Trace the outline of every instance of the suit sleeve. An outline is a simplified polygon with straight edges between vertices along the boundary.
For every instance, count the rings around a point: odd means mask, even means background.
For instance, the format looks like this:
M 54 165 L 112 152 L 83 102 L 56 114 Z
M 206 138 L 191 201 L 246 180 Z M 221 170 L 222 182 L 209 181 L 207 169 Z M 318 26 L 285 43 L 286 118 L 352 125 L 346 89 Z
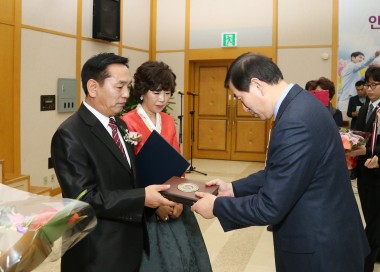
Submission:
M 306 124 L 296 120 L 286 121 L 286 125 L 277 124 L 276 132 L 272 132 L 268 153 L 267 166 L 265 170 L 256 175 L 252 175 L 238 182 L 235 187 L 235 191 L 243 197 L 218 197 L 215 202 L 213 212 L 220 222 L 225 231 L 249 226 L 275 224 L 281 221 L 307 189 L 317 163 L 313 156 L 309 155 L 317 152 L 318 146 L 313 140 L 313 136 Z M 261 189 L 257 184 L 262 185 Z M 249 196 L 249 192 L 254 193 Z M 258 189 L 257 193 L 254 192 Z
M 355 112 L 356 110 L 356 106 L 353 100 L 353 98 L 351 98 L 350 97 L 348 106 L 347 111 L 347 116 L 352 118 L 353 116 L 352 117 L 352 112 Z
M 334 117 L 335 123 L 336 121 L 337 126 L 343 126 L 343 121 L 342 112 L 340 110 L 336 110 L 336 111 L 333 117 Z
M 55 171 L 63 193 L 63 197 L 71 198 L 75 198 L 86 189 L 88 192 L 81 200 L 90 204 L 95 210 L 97 217 L 123 221 L 141 222 L 143 215 L 145 196 L 144 188 L 134 189 L 131 185 L 128 189 L 123 185 L 115 185 L 129 182 L 127 181 L 128 176 L 122 173 L 117 172 L 114 161 L 108 161 L 106 157 L 103 158 L 103 164 L 95 165 L 94 160 L 94 154 L 90 154 L 85 144 L 78 139 L 78 136 L 67 130 L 61 128 L 54 134 L 51 145 L 51 153 Z M 98 170 L 101 166 L 104 170 Z M 109 184 L 115 184 L 111 188 Z
M 265 181 L 265 170 L 262 170 L 258 172 L 253 174 L 252 174 L 247 177 L 234 181 L 232 184 L 235 197 L 240 197 L 255 194 L 257 194 L 262 187 Z

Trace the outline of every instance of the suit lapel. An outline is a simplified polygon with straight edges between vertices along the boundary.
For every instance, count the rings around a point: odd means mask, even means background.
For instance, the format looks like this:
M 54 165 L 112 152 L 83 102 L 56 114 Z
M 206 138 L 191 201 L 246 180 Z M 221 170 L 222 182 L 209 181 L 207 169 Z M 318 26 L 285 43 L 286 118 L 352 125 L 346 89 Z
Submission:
M 378 104 L 373 110 L 371 114 L 371 115 L 366 123 L 366 129 L 372 129 L 373 123 L 375 121 L 376 113 L 379 108 L 380 105 Z M 368 110 L 368 105 L 367 107 L 367 112 Z
M 289 104 L 303 89 L 298 85 L 294 85 L 290 90 L 282 102 L 276 116 L 275 122 L 273 126 L 274 127 L 278 121 L 279 120 L 281 119 L 282 115 Z
M 119 149 L 107 131 L 98 119 L 82 104 L 78 112 L 81 117 L 91 128 L 91 132 L 105 145 L 122 165 L 130 172 L 131 172 L 131 168 L 128 163 L 128 162 Z

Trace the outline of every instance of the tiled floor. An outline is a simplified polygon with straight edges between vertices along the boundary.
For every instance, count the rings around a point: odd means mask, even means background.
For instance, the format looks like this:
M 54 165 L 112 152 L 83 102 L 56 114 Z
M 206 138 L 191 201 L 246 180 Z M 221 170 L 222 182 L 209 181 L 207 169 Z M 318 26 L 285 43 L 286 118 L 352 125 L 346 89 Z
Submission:
M 204 236 L 205 242 L 208 249 L 214 272 L 275 272 L 272 235 L 270 232 L 266 231 L 266 227 L 253 227 L 224 233 L 217 219 L 206 220 L 197 215 L 198 221 Z M 263 168 L 263 163 L 234 161 L 193 159 L 193 165 L 196 170 L 206 173 L 207 176 L 194 172 L 187 174 L 188 179 L 189 178 L 207 181 L 216 178 L 220 178 L 228 182 L 244 177 Z M 51 272 L 59 271 L 59 261 L 51 263 L 45 263 L 34 271 L 40 272 Z M 354 181 L 353 184 L 355 195 L 358 201 L 356 185 Z M 380 265 L 376 265 L 374 272 L 380 272 Z

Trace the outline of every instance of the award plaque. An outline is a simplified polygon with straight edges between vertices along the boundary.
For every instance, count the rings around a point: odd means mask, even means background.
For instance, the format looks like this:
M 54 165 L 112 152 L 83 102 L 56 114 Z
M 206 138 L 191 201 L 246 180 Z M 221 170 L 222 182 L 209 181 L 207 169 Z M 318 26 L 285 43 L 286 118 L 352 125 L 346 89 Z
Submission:
M 217 195 L 218 189 L 218 185 L 210 186 L 206 186 L 205 183 L 206 182 L 194 180 L 174 176 L 167 181 L 163 184 L 169 184 L 172 186 L 167 190 L 159 192 L 166 198 L 175 202 L 180 203 L 187 205 L 192 205 L 199 199 L 195 196 L 195 192 L 203 192 L 212 194 Z

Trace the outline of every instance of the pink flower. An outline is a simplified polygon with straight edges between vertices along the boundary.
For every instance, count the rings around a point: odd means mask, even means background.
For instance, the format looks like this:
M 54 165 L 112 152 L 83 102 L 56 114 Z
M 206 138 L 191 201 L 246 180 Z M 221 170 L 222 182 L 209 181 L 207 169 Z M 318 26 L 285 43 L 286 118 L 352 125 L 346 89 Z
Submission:
M 353 144 L 358 144 L 359 143 L 359 139 L 356 137 L 352 137 L 352 139 L 351 139 Z
M 16 228 L 23 227 L 24 221 L 25 219 L 23 215 L 19 213 L 11 213 L 13 214 L 8 214 L 8 217 L 11 222 L 12 222 L 12 226 L 14 226 Z
M 43 226 L 47 223 L 56 215 L 58 211 L 56 209 L 49 207 L 43 210 L 33 217 L 33 219 L 30 225 L 30 229 L 37 230 Z
M 131 131 L 125 130 L 125 134 L 126 133 L 124 137 L 125 141 L 133 145 L 137 145 L 140 140 L 142 139 L 142 135 L 137 132 L 133 132 Z
M 139 140 L 140 142 L 142 139 L 142 135 L 137 132 L 128 131 L 128 130 L 121 127 L 125 134 L 123 137 L 126 142 L 133 145 L 137 145 Z
M 130 131 L 129 134 L 130 137 L 132 138 L 136 138 L 140 135 L 136 132 L 134 132 Z
M 343 146 L 345 150 L 351 150 L 351 144 L 349 140 L 345 137 L 343 138 L 342 139 Z

